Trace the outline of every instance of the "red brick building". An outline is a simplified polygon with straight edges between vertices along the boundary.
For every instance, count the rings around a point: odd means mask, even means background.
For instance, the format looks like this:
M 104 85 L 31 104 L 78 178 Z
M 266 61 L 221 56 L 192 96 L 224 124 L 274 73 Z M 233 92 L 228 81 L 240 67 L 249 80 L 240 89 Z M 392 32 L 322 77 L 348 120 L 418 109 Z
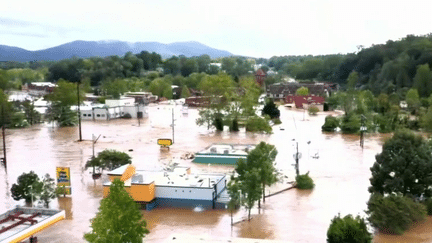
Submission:
M 257 83 L 261 86 L 263 86 L 265 81 L 266 75 L 266 74 L 262 69 L 258 69 L 255 74 L 256 80 Z
M 285 104 L 294 104 L 296 108 L 303 108 L 307 109 L 309 105 L 313 105 L 317 107 L 322 111 L 325 100 L 325 98 L 324 97 L 311 95 L 305 96 L 293 95 L 289 95 L 285 97 Z

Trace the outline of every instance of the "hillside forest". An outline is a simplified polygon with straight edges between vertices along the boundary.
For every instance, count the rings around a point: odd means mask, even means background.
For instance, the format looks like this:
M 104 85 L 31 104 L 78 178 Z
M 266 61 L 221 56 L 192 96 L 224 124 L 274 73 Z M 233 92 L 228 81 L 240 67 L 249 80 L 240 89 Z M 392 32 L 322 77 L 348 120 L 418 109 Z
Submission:
M 158 54 L 144 51 L 136 54 L 129 52 L 122 57 L 117 56 L 67 59 L 55 62 L 0 62 L 0 88 L 5 91 L 19 90 L 25 83 L 64 80 L 83 83 L 86 91 L 116 97 L 127 91 L 149 91 L 156 95 L 167 99 L 185 97 L 191 95 L 191 90 L 200 90 L 202 82 L 210 76 L 223 72 L 229 75 L 235 85 L 240 86 L 240 80 L 253 75 L 253 65 L 259 64 L 264 71 L 274 71 L 266 78 L 266 85 L 274 83 L 283 82 L 289 78 L 293 78 L 298 81 L 325 81 L 339 84 L 340 89 L 346 93 L 340 92 L 338 101 L 329 99 L 329 103 L 350 112 L 364 113 L 345 107 L 340 97 L 346 94 L 358 94 L 362 92 L 364 97 L 372 97 L 378 100 L 372 100 L 370 109 L 383 114 L 393 111 L 391 106 L 406 99 L 412 115 L 426 114 L 430 104 L 432 104 L 430 97 L 432 93 L 432 74 L 430 68 L 432 64 L 432 34 L 421 36 L 409 35 L 396 41 L 390 40 L 383 44 L 379 44 L 368 47 L 358 46 L 358 50 L 354 53 L 313 56 L 309 55 L 299 56 L 275 56 L 268 59 L 236 56 L 212 59 L 207 55 L 188 58 L 184 56 L 173 56 L 165 60 Z M 173 96 L 172 85 L 176 85 L 186 91 Z M 417 119 L 417 124 L 422 122 Z

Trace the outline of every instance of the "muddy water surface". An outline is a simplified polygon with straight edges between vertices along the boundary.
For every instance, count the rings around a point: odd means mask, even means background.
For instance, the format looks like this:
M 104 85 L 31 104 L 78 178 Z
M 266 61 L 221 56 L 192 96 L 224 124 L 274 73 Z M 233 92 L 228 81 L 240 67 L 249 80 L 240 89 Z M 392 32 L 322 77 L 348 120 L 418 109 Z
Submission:
M 374 156 L 381 151 L 382 140 L 387 136 L 375 135 L 366 137 L 365 148 L 360 149 L 358 136 L 348 136 L 337 134 L 326 134 L 321 132 L 321 126 L 324 122 L 325 114 L 321 114 L 315 117 L 304 116 L 304 112 L 281 109 L 282 125 L 276 126 L 272 135 L 256 135 L 241 131 L 235 134 L 227 132 L 217 133 L 195 126 L 198 111 L 190 108 L 188 115 L 181 114 L 179 106 L 175 108 L 175 128 L 174 137 L 175 143 L 170 150 L 160 150 L 156 143 L 158 138 L 171 138 L 172 106 L 149 106 L 150 117 L 141 121 L 140 127 L 136 120 L 117 120 L 100 122 L 84 121 L 82 126 L 83 142 L 76 142 L 78 135 L 77 127 L 69 128 L 58 128 L 46 124 L 18 130 L 7 130 L 8 175 L 0 168 L 0 210 L 4 211 L 22 203 L 13 201 L 9 192 L 11 186 L 20 174 L 32 170 L 41 176 L 48 173 L 54 178 L 56 166 L 71 167 L 73 197 L 55 199 L 49 206 L 66 210 L 66 219 L 36 235 L 41 242 L 84 242 L 82 235 L 90 230 L 90 219 L 94 217 L 102 197 L 102 182 L 107 179 L 105 175 L 97 181 L 92 180 L 90 172 L 83 169 L 85 162 L 92 154 L 92 134 L 102 135 L 94 147 L 96 153 L 108 148 L 128 152 L 138 169 L 160 169 L 173 162 L 192 167 L 195 172 L 232 172 L 233 167 L 226 166 L 195 164 L 179 158 L 186 152 L 197 152 L 213 143 L 257 143 L 264 141 L 276 145 L 278 150 L 277 167 L 287 176 L 281 184 L 265 190 L 267 194 L 288 186 L 288 182 L 294 180 L 293 155 L 297 146 L 302 154 L 300 162 L 300 173 L 309 171 L 317 186 L 312 192 L 292 190 L 267 198 L 261 210 L 255 209 L 252 212 L 253 219 L 249 222 L 243 222 L 230 226 L 231 219 L 229 213 L 223 210 L 163 209 L 142 212 L 147 222 L 150 233 L 146 238 L 148 242 L 162 242 L 171 235 L 181 233 L 217 237 L 237 237 L 284 240 L 292 242 L 325 242 L 327 229 L 332 218 L 339 213 L 364 215 L 369 194 L 366 189 L 369 185 L 370 169 L 374 161 Z M 432 242 L 432 219 L 428 218 L 425 222 L 420 223 L 402 236 L 375 235 L 374 242 Z M 234 221 L 240 221 L 247 215 L 245 211 L 241 210 L 234 214 Z

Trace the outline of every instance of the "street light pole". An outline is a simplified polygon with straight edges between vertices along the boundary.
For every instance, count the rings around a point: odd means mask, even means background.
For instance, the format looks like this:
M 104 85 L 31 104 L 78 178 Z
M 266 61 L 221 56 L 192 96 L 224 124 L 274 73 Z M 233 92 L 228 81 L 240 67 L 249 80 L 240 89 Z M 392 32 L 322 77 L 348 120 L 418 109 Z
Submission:
M 77 97 L 78 113 L 79 129 L 79 140 L 77 141 L 83 141 L 82 138 L 81 126 L 81 122 L 80 105 L 80 93 L 79 89 L 80 81 L 78 81 L 77 84 Z

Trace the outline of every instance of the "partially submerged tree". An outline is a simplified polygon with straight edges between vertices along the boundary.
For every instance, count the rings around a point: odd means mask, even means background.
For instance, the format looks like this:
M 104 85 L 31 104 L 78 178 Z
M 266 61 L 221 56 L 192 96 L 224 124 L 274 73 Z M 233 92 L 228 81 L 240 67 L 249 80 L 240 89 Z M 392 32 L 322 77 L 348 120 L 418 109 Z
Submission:
M 47 174 L 43 177 L 42 184 L 42 191 L 40 195 L 40 200 L 42 200 L 46 208 L 47 207 L 48 209 L 50 201 L 56 197 L 56 187 L 55 180 L 52 178 L 51 178 L 49 174 Z
M 230 201 L 229 201 L 227 206 L 231 216 L 231 225 L 233 225 L 233 213 L 241 203 L 241 185 L 234 179 L 233 179 L 228 183 L 227 190 L 230 197 Z
M 390 194 L 395 192 L 404 195 L 411 195 L 418 198 L 422 196 L 427 197 L 432 196 L 432 166 L 432 152 L 431 147 L 421 135 L 417 135 L 413 132 L 406 130 L 398 131 L 390 139 L 385 142 L 381 153 L 376 155 L 376 161 L 371 168 L 372 176 L 370 179 L 371 185 L 369 188 L 369 192 L 373 193 Z
M 426 208 L 423 204 L 416 202 L 411 198 L 406 196 L 392 194 L 387 196 L 384 196 L 379 193 L 373 193 L 370 198 L 367 204 L 369 209 L 365 212 L 368 214 L 368 219 L 372 226 L 385 233 L 394 234 L 401 234 L 415 223 L 424 220 L 426 217 Z
M 270 116 L 271 119 L 278 118 L 280 117 L 280 112 L 276 105 L 275 104 L 272 100 L 268 100 L 262 111 L 262 115 L 266 115 Z
M 242 180 L 240 180 L 242 196 L 243 200 L 242 199 L 242 204 L 247 208 L 248 212 L 248 220 L 252 219 L 251 218 L 251 210 L 254 206 L 256 202 L 260 200 L 262 193 L 262 185 L 260 181 L 260 174 L 258 170 L 259 169 L 253 168 L 251 170 L 247 171 L 244 175 Z
M 146 227 L 146 221 L 142 218 L 142 214 L 136 202 L 135 202 L 124 188 L 124 183 L 118 179 L 115 179 L 111 185 L 108 197 L 101 200 L 99 211 L 96 216 L 96 217 L 91 220 L 91 225 L 92 231 L 84 235 L 84 238 L 88 241 L 93 243 L 102 242 L 134 242 L 138 243 L 143 241 L 144 236 L 149 233 Z
M 265 187 L 270 186 L 274 184 L 278 181 L 276 168 L 274 167 L 274 163 L 277 153 L 278 153 L 274 145 L 271 145 L 264 142 L 260 142 L 254 149 L 250 151 L 246 159 L 247 160 L 239 160 L 235 169 L 238 175 L 238 180 L 242 182 L 245 178 L 246 174 L 255 168 L 260 178 L 258 178 L 262 192 L 263 202 L 265 202 Z
M 72 126 L 76 125 L 77 116 L 77 112 L 71 110 L 71 106 L 76 105 L 78 100 L 76 84 L 61 79 L 57 82 L 57 86 L 54 90 L 54 92 L 49 95 L 48 98 L 51 102 L 50 106 L 47 111 L 47 117 L 49 121 L 57 121 L 60 126 Z M 79 98 L 80 102 L 84 101 L 85 97 L 85 92 L 81 89 Z
M 86 168 L 93 167 L 98 167 L 102 169 L 106 169 L 111 170 L 115 169 L 121 166 L 126 164 L 130 164 L 132 162 L 131 158 L 128 154 L 114 150 L 106 149 L 101 152 L 95 157 L 90 159 L 86 164 Z
M 28 172 L 30 173 L 24 173 L 18 177 L 16 185 L 15 183 L 14 183 L 11 188 L 11 192 L 12 196 L 13 199 L 18 201 L 19 200 L 24 199 L 26 203 L 31 203 L 33 199 L 33 201 L 37 200 L 37 199 L 42 192 L 43 187 L 43 183 L 40 180 L 37 174 L 32 171 Z
M 354 217 L 349 214 L 342 218 L 339 214 L 333 218 L 327 232 L 327 243 L 372 243 L 372 235 L 367 229 L 367 225 L 364 219 L 359 216 Z

